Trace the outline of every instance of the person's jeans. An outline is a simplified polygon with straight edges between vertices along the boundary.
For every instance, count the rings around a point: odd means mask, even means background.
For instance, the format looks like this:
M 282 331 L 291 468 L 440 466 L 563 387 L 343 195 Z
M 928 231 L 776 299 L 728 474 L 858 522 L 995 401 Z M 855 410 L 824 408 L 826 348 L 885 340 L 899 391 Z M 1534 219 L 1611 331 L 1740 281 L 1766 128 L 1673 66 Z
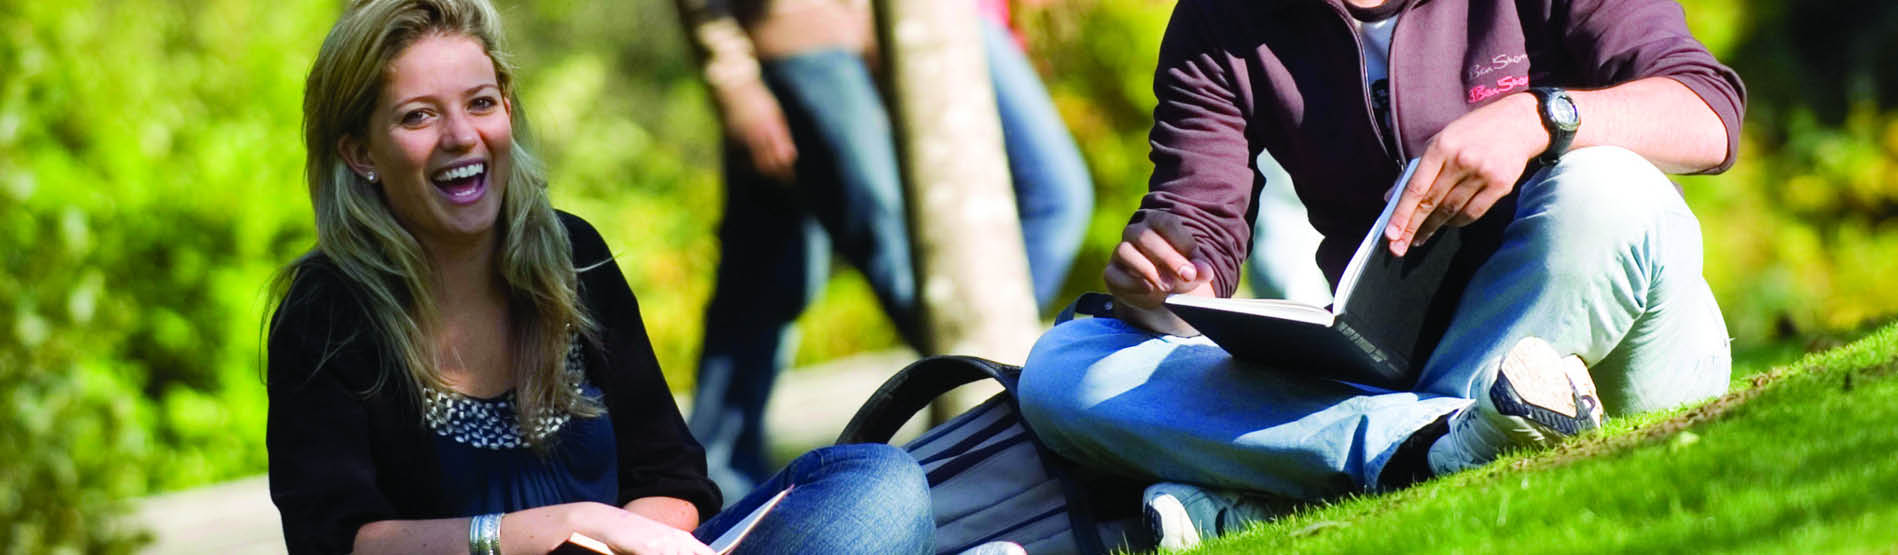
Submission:
M 820 50 L 762 61 L 763 77 L 784 111 L 799 152 L 796 184 L 778 183 L 758 174 L 743 148 L 728 142 L 725 155 L 726 199 L 719 235 L 722 250 L 713 295 L 705 316 L 705 337 L 689 425 L 706 449 L 710 472 L 729 498 L 736 498 L 770 473 L 763 419 L 766 403 L 779 372 L 793 358 L 794 322 L 821 289 L 830 265 L 826 241 L 863 274 L 900 334 L 911 346 L 920 345 L 917 290 L 896 153 L 888 113 L 861 58 L 842 50 Z M 991 61 L 1037 298 L 1044 305 L 1057 291 L 1075 254 L 1091 208 L 1091 183 L 1070 138 L 1034 75 L 1012 43 L 989 40 Z
M 898 168 L 889 118 L 869 72 L 858 56 L 841 50 L 822 50 L 763 62 L 763 78 L 781 105 L 799 152 L 795 183 L 781 183 L 758 174 L 744 148 L 728 142 L 725 155 L 726 199 L 719 231 L 721 253 L 713 296 L 706 310 L 705 335 L 690 426 L 706 449 L 711 474 L 730 500 L 738 497 L 771 472 L 763 423 L 765 405 L 780 369 L 788 365 L 795 343 L 793 323 L 820 290 L 828 272 L 831 246 L 861 271 L 901 334 L 915 345 L 917 296 Z
M 1037 306 L 1044 309 L 1058 295 L 1085 235 L 1094 204 L 1092 179 L 1075 143 L 1034 68 L 1003 26 L 987 18 L 981 18 L 985 53 L 997 101 L 997 105 Z
M 1501 246 L 1471 279 L 1450 327 L 1411 392 L 1380 392 L 1239 363 L 1206 339 L 1149 334 L 1112 318 L 1079 319 L 1057 326 L 1040 339 L 1028 358 L 1020 384 L 1022 415 L 1050 446 L 1066 456 L 1136 475 L 1310 499 L 1370 488 L 1397 445 L 1426 424 L 1463 407 L 1492 384 L 1501 356 L 1522 337 L 1537 336 L 1587 362 L 1609 414 L 1628 414 L 1673 406 L 1725 392 L 1730 374 L 1729 340 L 1718 306 L 1703 278 L 1699 224 L 1670 182 L 1649 163 L 1625 149 L 1597 147 L 1570 152 L 1559 164 L 1524 184 Z
M 772 497 L 787 488 L 795 488 L 749 532 L 739 544 L 736 553 L 764 553 L 885 554 L 928 553 L 933 549 L 935 527 L 927 483 L 920 467 L 906 451 L 884 444 L 853 444 L 816 449 L 794 460 L 780 473 L 759 485 L 754 491 L 703 523 L 693 534 L 702 541 L 711 542 Z

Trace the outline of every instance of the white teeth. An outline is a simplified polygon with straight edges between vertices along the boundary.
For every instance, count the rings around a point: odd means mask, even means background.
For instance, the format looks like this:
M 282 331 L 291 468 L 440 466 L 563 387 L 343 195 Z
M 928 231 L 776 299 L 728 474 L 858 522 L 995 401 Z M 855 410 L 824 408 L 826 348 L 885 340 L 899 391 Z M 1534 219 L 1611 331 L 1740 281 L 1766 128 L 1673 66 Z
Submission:
M 463 166 L 438 173 L 435 178 L 437 180 L 446 181 L 466 178 L 481 174 L 485 169 L 485 164 L 481 163 L 477 163 L 471 165 Z

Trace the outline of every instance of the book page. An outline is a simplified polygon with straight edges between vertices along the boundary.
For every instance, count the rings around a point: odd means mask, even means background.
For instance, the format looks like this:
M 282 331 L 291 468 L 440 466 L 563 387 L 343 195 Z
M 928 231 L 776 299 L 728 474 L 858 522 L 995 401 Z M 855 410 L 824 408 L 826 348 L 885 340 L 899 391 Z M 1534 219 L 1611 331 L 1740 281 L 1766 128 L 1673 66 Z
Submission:
M 593 554 L 612 555 L 613 549 L 604 542 L 579 532 L 573 532 L 564 543 L 552 550 L 549 555 L 588 555 Z
M 1408 182 L 1418 167 L 1419 159 L 1412 158 L 1391 188 L 1391 196 L 1384 209 L 1362 242 L 1340 277 L 1340 282 L 1334 297 L 1333 312 L 1341 312 L 1360 278 L 1369 259 L 1375 253 L 1375 249 L 1387 248 L 1383 235 L 1402 196 L 1402 189 Z
M 756 526 L 763 516 L 772 511 L 793 487 L 788 487 L 771 498 L 734 525 L 708 545 L 716 554 L 725 555 L 731 553 L 746 535 Z M 610 554 L 614 551 L 604 542 L 579 532 L 574 532 L 567 538 L 565 543 L 555 548 L 549 555 L 571 555 Z
M 1334 314 L 1325 308 L 1283 299 L 1255 299 L 1219 298 L 1180 294 L 1168 296 L 1164 303 L 1170 306 L 1189 306 L 1305 322 L 1321 326 L 1329 326 L 1334 319 Z
M 773 510 L 795 486 L 791 486 L 784 489 L 749 514 L 708 545 L 716 553 L 723 555 L 731 553 L 739 543 L 758 523 L 765 515 Z

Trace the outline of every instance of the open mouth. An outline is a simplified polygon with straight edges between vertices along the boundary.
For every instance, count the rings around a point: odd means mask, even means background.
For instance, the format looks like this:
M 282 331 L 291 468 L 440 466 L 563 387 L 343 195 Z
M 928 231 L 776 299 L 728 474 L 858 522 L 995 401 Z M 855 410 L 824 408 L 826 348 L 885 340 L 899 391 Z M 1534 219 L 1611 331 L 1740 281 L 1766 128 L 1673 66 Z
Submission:
M 472 203 L 480 199 L 485 192 L 487 183 L 486 165 L 483 161 L 455 166 L 438 171 L 431 177 L 432 184 L 451 202 L 458 204 Z

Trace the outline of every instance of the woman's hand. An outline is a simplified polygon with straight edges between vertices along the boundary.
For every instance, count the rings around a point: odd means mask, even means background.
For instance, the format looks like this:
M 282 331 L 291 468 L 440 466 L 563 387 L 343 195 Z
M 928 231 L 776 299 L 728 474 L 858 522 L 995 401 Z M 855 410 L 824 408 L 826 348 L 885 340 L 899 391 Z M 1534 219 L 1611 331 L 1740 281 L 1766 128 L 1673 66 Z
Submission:
M 606 544 L 617 554 L 656 555 L 713 555 L 712 551 L 688 532 L 618 507 L 594 502 L 584 502 L 549 506 L 507 514 L 502 521 L 501 540 L 503 553 L 545 553 L 560 545 L 573 533 L 577 532 Z
M 575 531 L 602 542 L 619 554 L 656 555 L 713 555 L 712 551 L 688 532 L 620 508 L 600 503 L 584 502 L 548 506 L 505 514 L 500 521 L 501 552 L 509 554 L 544 554 L 562 545 Z M 424 520 L 388 520 L 369 523 L 358 529 L 353 550 L 359 553 L 464 553 L 468 551 L 470 517 Z
M 567 514 L 571 531 L 581 533 L 604 543 L 620 554 L 643 555 L 713 555 L 712 550 L 688 532 L 630 511 L 599 503 L 580 503 Z

